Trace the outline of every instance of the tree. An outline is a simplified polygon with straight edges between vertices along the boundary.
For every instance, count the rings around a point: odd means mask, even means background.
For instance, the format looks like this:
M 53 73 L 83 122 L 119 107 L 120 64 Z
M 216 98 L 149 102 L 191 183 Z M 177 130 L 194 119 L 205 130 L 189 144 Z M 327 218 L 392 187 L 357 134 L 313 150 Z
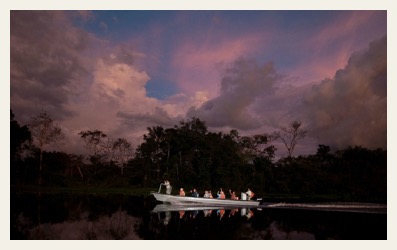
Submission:
M 14 115 L 11 109 L 10 136 L 10 164 L 11 170 L 10 175 L 12 182 L 16 182 L 19 176 L 22 165 L 21 158 L 21 153 L 24 148 L 31 143 L 32 137 L 31 139 L 31 134 L 27 126 L 20 126 L 16 120 L 14 120 Z
M 271 135 L 263 134 L 256 134 L 258 135 L 248 136 L 244 136 L 240 138 L 238 138 L 241 152 L 246 155 L 247 159 L 250 161 L 257 157 L 261 157 L 269 159 L 275 158 L 274 157 L 276 149 L 273 145 L 268 145 L 268 143 L 272 141 L 273 137 Z
M 143 138 L 144 142 L 140 145 L 138 147 L 136 151 L 136 158 L 140 158 L 140 162 L 144 163 L 145 173 L 145 180 L 149 177 L 147 176 L 155 175 L 155 178 L 160 178 L 160 174 L 162 170 L 162 166 L 165 166 L 166 157 L 167 155 L 168 147 L 166 139 L 166 133 L 163 127 L 159 126 L 147 127 L 148 133 L 144 134 Z
M 305 137 L 305 136 L 308 131 L 302 128 L 301 127 L 302 123 L 299 121 L 292 121 L 287 128 L 281 128 L 281 131 L 279 131 L 275 132 L 274 136 L 279 139 L 283 142 L 288 152 L 288 157 L 291 157 L 294 149 L 298 141 L 299 140 Z
M 31 140 L 31 133 L 26 125 L 21 127 L 15 119 L 14 121 L 14 115 L 11 109 L 10 119 L 11 117 L 10 128 L 10 160 L 12 161 L 19 157 L 19 152 L 24 144 L 24 143 L 32 141 Z
M 63 139 L 64 135 L 61 129 L 46 112 L 43 111 L 36 116 L 32 118 L 28 126 L 33 136 L 36 140 L 38 144 L 40 150 L 39 171 L 39 185 L 41 185 L 42 179 L 42 162 L 44 146 L 57 141 Z
M 82 131 L 78 133 L 85 142 L 87 147 L 90 152 L 92 156 L 96 157 L 103 148 L 104 146 L 104 140 L 107 136 L 106 134 L 101 131 L 97 130 L 92 131 L 88 130 L 86 131 Z
M 131 145 L 126 139 L 122 138 L 118 138 L 117 140 L 113 142 L 113 157 L 118 163 L 119 167 L 121 171 L 121 175 L 123 175 L 123 170 L 128 159 L 131 158 L 132 153 L 132 149 Z

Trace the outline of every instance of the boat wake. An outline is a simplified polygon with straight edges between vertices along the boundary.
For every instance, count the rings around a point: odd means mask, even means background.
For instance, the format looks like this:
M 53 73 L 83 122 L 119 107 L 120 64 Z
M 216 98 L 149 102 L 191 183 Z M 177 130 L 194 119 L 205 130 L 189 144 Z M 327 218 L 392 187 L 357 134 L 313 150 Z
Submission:
M 229 210 L 237 208 L 244 209 L 255 209 L 259 210 L 270 209 L 294 209 L 311 210 L 343 212 L 370 213 L 387 214 L 387 204 L 360 203 L 284 203 L 286 202 L 274 203 L 265 202 L 258 206 L 242 207 L 244 206 L 227 206 L 196 204 L 173 205 L 169 204 L 159 204 L 154 208 L 152 212 L 179 211 L 209 210 L 218 209 L 224 209 Z
M 274 208 L 278 208 L 301 209 L 311 209 L 315 210 L 334 211 L 358 212 L 361 213 L 387 213 L 387 204 L 359 203 L 285 203 L 262 203 L 259 207 Z

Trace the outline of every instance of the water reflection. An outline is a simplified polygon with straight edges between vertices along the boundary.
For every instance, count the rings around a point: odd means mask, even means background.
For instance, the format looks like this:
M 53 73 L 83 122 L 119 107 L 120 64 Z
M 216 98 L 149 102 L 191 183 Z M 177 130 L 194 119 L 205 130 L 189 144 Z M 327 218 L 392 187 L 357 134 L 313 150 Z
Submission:
M 178 211 L 179 215 L 179 219 L 183 219 L 185 215 L 189 218 L 196 218 L 199 213 L 202 213 L 202 217 L 210 217 L 214 210 L 220 221 L 226 214 L 228 218 L 235 215 L 240 211 L 240 215 L 247 218 L 247 220 L 254 216 L 254 210 L 248 207 L 240 207 L 242 208 L 234 207 L 220 207 L 212 206 L 214 207 L 199 206 L 177 205 L 157 204 L 151 213 L 157 213 L 159 216 L 162 212 L 166 213 L 162 223 L 166 226 L 171 218 L 171 211 Z
M 285 209 L 264 209 L 228 207 L 172 207 L 157 203 L 149 197 L 114 195 L 103 196 L 83 195 L 59 195 L 11 194 L 11 239 L 57 239 L 64 240 L 71 239 L 75 240 L 84 239 L 143 239 L 147 240 L 166 239 L 231 240 L 235 239 L 244 240 L 259 239 L 263 240 L 270 239 L 276 240 L 287 239 L 387 239 L 386 214 L 369 214 Z
M 102 240 L 117 239 L 132 240 L 141 239 L 136 233 L 134 228 L 138 226 L 141 222 L 141 220 L 127 214 L 126 211 L 118 211 L 108 216 L 102 216 L 95 220 L 90 220 L 87 218 L 82 218 L 74 220 L 70 220 L 58 223 L 40 223 L 37 225 L 32 225 L 30 228 L 31 223 L 30 219 L 21 214 L 18 217 L 16 222 L 19 228 L 26 228 L 25 234 L 27 235 L 27 239 L 50 240 L 96 240 Z
M 137 229 L 142 222 L 141 216 L 135 216 L 128 211 L 122 205 L 116 205 L 119 197 L 112 197 L 108 200 L 107 197 L 80 196 L 29 194 L 12 196 L 11 203 L 11 239 L 27 239 L 50 240 L 83 240 L 96 239 L 100 240 L 117 239 L 132 239 L 130 240 L 143 239 L 137 233 Z
M 257 210 L 252 208 L 221 208 L 221 207 L 210 209 L 203 207 L 194 207 L 172 206 L 161 204 L 152 209 L 152 214 L 157 215 L 157 219 L 151 218 L 152 227 L 157 229 L 156 239 L 232 239 L 248 240 L 253 239 L 257 240 L 270 239 L 315 239 L 315 235 L 311 233 L 295 231 L 284 231 L 283 225 L 269 219 L 265 219 L 261 218 L 256 221 L 254 219 L 256 213 L 261 217 L 261 210 Z

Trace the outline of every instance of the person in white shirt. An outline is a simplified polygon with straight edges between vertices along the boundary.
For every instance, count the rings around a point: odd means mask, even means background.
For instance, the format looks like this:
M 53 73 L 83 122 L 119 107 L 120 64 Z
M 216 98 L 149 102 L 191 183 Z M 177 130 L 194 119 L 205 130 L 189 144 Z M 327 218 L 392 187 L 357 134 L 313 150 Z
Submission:
M 172 186 L 171 186 L 169 181 L 167 180 L 165 180 L 164 183 L 161 184 L 164 185 L 166 188 L 166 194 L 171 194 Z
M 249 187 L 247 193 L 246 191 L 247 196 L 247 200 L 250 200 L 254 195 L 254 194 L 250 189 Z

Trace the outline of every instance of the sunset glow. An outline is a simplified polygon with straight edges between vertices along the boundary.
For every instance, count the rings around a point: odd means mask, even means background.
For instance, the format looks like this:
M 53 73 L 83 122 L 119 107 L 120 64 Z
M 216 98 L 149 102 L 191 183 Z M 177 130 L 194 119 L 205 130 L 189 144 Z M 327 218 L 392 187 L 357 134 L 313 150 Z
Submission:
M 387 104 L 387 24 L 386 11 L 379 10 L 345 11 L 221 11 L 122 11 L 10 11 L 11 67 L 10 102 L 17 121 L 23 124 L 42 110 L 46 110 L 61 125 L 67 136 L 66 151 L 80 152 L 83 146 L 78 139 L 78 131 L 97 128 L 114 137 L 125 137 L 136 146 L 149 126 L 171 127 L 182 120 L 197 117 L 205 121 L 210 130 L 227 132 L 235 128 L 242 134 L 270 133 L 294 120 L 300 120 L 309 131 L 306 139 L 297 147 L 296 154 L 312 154 L 319 143 L 339 148 L 354 144 L 370 148 L 386 148 L 387 120 L 386 110 Z M 277 153 L 284 155 L 281 147 Z

